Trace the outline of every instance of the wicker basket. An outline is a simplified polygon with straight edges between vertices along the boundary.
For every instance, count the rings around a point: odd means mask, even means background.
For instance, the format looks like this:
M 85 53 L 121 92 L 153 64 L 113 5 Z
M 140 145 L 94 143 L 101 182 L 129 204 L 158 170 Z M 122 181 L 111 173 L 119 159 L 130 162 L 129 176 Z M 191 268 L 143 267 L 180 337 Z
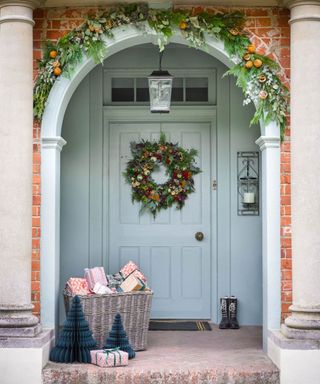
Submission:
M 86 296 L 79 296 L 82 304 L 86 320 L 89 322 L 89 326 L 93 333 L 93 335 L 98 344 L 98 347 L 102 347 L 108 334 L 111 329 L 114 318 L 117 313 L 121 314 L 123 325 L 126 331 L 130 343 L 135 351 L 145 350 L 147 346 L 147 338 L 150 314 L 153 293 L 141 291 L 138 292 L 118 293 L 102 295 L 94 294 Z M 66 314 L 71 306 L 72 296 L 64 292 L 64 298 Z

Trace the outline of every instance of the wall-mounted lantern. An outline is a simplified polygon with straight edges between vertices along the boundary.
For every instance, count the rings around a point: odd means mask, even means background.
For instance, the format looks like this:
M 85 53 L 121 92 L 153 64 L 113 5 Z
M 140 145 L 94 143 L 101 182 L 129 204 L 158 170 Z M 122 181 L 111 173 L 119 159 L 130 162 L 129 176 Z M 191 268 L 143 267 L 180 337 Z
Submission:
M 171 96 L 172 86 L 173 77 L 168 71 L 162 70 L 162 61 L 163 51 L 159 53 L 159 70 L 154 70 L 148 78 L 149 89 L 150 99 L 150 111 L 153 113 L 170 113 Z
M 259 215 L 259 152 L 237 152 L 237 172 L 238 198 L 238 215 Z

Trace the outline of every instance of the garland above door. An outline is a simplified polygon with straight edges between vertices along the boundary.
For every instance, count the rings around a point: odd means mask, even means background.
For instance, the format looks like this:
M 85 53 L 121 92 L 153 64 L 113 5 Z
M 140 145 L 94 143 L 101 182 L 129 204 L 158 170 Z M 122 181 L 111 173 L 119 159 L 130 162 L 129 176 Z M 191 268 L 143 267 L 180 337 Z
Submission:
M 288 104 L 289 92 L 278 76 L 279 66 L 275 61 L 257 51 L 244 30 L 245 17 L 241 12 L 227 13 L 205 10 L 201 7 L 189 9 L 150 9 L 147 4 L 139 3 L 119 6 L 108 10 L 95 17 L 90 17 L 80 26 L 71 31 L 58 40 L 56 44 L 47 43 L 45 47 L 43 57 L 39 64 L 39 73 L 34 88 L 34 115 L 38 120 L 42 118 L 49 93 L 56 80 L 62 75 L 69 76 L 85 55 L 91 58 L 97 63 L 102 62 L 105 56 L 107 47 L 105 40 L 114 38 L 113 32 L 115 28 L 131 25 L 147 33 L 147 29 L 151 28 L 158 35 L 158 44 L 161 52 L 177 30 L 179 31 L 190 47 L 206 49 L 208 38 L 214 38 L 222 42 L 227 53 L 235 64 L 227 73 L 234 75 L 237 79 L 237 85 L 242 88 L 245 96 L 244 104 L 255 103 L 256 111 L 250 123 L 274 121 L 279 124 L 283 138 L 288 110 Z

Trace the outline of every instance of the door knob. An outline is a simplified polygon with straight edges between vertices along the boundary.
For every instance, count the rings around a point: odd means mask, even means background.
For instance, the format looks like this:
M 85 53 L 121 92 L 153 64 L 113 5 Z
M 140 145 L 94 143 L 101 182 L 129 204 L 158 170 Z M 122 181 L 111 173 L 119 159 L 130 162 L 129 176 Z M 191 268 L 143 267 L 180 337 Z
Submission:
M 204 239 L 204 234 L 201 232 L 197 232 L 195 235 L 196 240 L 201 241 Z

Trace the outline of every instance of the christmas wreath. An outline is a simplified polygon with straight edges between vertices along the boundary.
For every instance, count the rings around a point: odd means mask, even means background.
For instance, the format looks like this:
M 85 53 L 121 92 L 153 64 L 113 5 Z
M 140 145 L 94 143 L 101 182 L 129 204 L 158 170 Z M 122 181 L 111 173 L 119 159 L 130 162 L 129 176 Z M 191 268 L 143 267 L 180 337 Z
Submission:
M 131 143 L 131 147 L 132 159 L 128 162 L 124 176 L 126 180 L 132 187 L 132 202 L 136 201 L 141 203 L 141 208 L 140 213 L 147 210 L 151 212 L 155 218 L 157 212 L 175 205 L 177 209 L 181 209 L 184 205 L 188 195 L 195 191 L 193 176 L 202 171 L 195 164 L 195 158 L 198 152 L 194 149 L 186 150 L 176 144 L 167 142 L 164 134 L 161 134 L 159 142 L 144 141 Z M 159 184 L 153 179 L 152 175 L 153 171 L 158 170 L 161 166 L 165 166 L 165 172 L 169 179 L 165 183 Z

